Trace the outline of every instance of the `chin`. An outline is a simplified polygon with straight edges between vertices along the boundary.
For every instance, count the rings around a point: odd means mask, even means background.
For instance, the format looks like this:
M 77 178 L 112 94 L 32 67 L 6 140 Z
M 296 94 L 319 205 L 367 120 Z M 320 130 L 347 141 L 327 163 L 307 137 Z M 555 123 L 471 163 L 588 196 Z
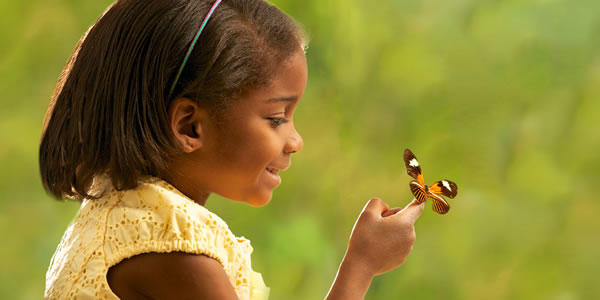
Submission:
M 269 192 L 265 194 L 249 196 L 245 202 L 250 205 L 254 207 L 260 207 L 264 206 L 269 203 L 272 197 L 272 192 Z

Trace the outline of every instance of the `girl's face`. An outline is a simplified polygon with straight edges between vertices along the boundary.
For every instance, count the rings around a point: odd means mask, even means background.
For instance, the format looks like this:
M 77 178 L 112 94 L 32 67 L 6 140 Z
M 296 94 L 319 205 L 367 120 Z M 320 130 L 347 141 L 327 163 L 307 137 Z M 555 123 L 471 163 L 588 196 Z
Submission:
M 182 176 L 173 173 L 173 184 L 196 202 L 203 204 L 210 193 L 215 193 L 230 199 L 247 203 L 254 206 L 266 205 L 272 197 L 272 192 L 281 182 L 280 172 L 290 167 L 292 154 L 302 150 L 303 140 L 294 127 L 293 114 L 304 92 L 307 81 L 307 67 L 304 53 L 300 51 L 281 66 L 273 80 L 268 86 L 249 91 L 234 102 L 228 109 L 221 125 L 214 122 L 203 122 L 201 134 L 202 146 L 197 150 L 188 154 L 186 160 L 176 160 L 174 166 Z

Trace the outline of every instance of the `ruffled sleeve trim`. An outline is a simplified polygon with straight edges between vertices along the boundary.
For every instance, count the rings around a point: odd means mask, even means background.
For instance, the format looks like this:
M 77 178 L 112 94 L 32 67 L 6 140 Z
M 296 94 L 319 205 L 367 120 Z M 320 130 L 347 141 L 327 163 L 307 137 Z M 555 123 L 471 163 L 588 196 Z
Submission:
M 160 253 L 183 252 L 193 254 L 201 254 L 212 258 L 216 260 L 225 268 L 225 259 L 214 250 L 200 242 L 181 240 L 179 241 L 149 241 L 138 243 L 124 247 L 117 248 L 107 260 L 106 262 L 108 267 L 109 268 L 119 263 L 124 260 L 140 254 L 149 253 Z

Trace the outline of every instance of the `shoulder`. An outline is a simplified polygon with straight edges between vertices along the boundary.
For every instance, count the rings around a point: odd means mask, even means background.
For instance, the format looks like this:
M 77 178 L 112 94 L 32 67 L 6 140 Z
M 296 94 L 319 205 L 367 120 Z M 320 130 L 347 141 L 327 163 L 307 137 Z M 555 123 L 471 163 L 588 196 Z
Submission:
M 111 204 L 105 225 L 104 242 L 107 264 L 112 266 L 127 258 L 143 253 L 168 253 L 177 251 L 195 254 L 204 254 L 214 258 L 221 262 L 230 262 L 229 253 L 226 249 L 231 240 L 235 240 L 235 236 L 230 231 L 226 223 L 213 213 L 182 195 L 173 188 L 169 189 L 160 184 L 167 184 L 159 181 L 158 183 L 141 183 L 136 189 L 117 192 L 107 201 Z M 230 266 L 225 263 L 225 269 Z
M 123 299 L 135 299 L 143 297 L 169 299 L 237 299 L 237 296 L 222 265 L 216 260 L 207 256 L 177 252 L 169 253 L 151 253 L 141 254 L 125 260 L 110 268 L 107 277 L 110 287 L 116 295 Z

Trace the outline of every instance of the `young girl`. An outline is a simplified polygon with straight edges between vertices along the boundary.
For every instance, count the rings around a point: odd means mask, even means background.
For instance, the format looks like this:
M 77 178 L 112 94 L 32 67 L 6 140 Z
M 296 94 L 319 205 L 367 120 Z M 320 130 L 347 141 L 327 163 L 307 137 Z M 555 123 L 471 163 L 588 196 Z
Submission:
M 61 76 L 47 114 L 40 147 L 40 172 L 45 189 L 56 198 L 69 198 L 82 201 L 79 213 L 63 236 L 47 273 L 45 297 L 49 299 L 265 299 L 269 291 L 259 274 L 252 270 L 250 260 L 252 249 L 249 241 L 235 236 L 224 221 L 203 207 L 211 193 L 259 207 L 270 202 L 273 189 L 281 183 L 279 172 L 289 168 L 292 154 L 301 150 L 303 141 L 293 125 L 293 114 L 303 95 L 307 80 L 307 69 L 305 57 L 306 37 L 294 21 L 275 7 L 261 0 L 117 0 L 81 39 Z M 355 224 L 345 256 L 327 298 L 332 299 L 359 299 L 364 297 L 373 277 L 403 264 L 415 240 L 414 223 L 424 207 L 413 202 L 403 209 L 391 209 L 381 200 L 374 198 L 368 202 Z

